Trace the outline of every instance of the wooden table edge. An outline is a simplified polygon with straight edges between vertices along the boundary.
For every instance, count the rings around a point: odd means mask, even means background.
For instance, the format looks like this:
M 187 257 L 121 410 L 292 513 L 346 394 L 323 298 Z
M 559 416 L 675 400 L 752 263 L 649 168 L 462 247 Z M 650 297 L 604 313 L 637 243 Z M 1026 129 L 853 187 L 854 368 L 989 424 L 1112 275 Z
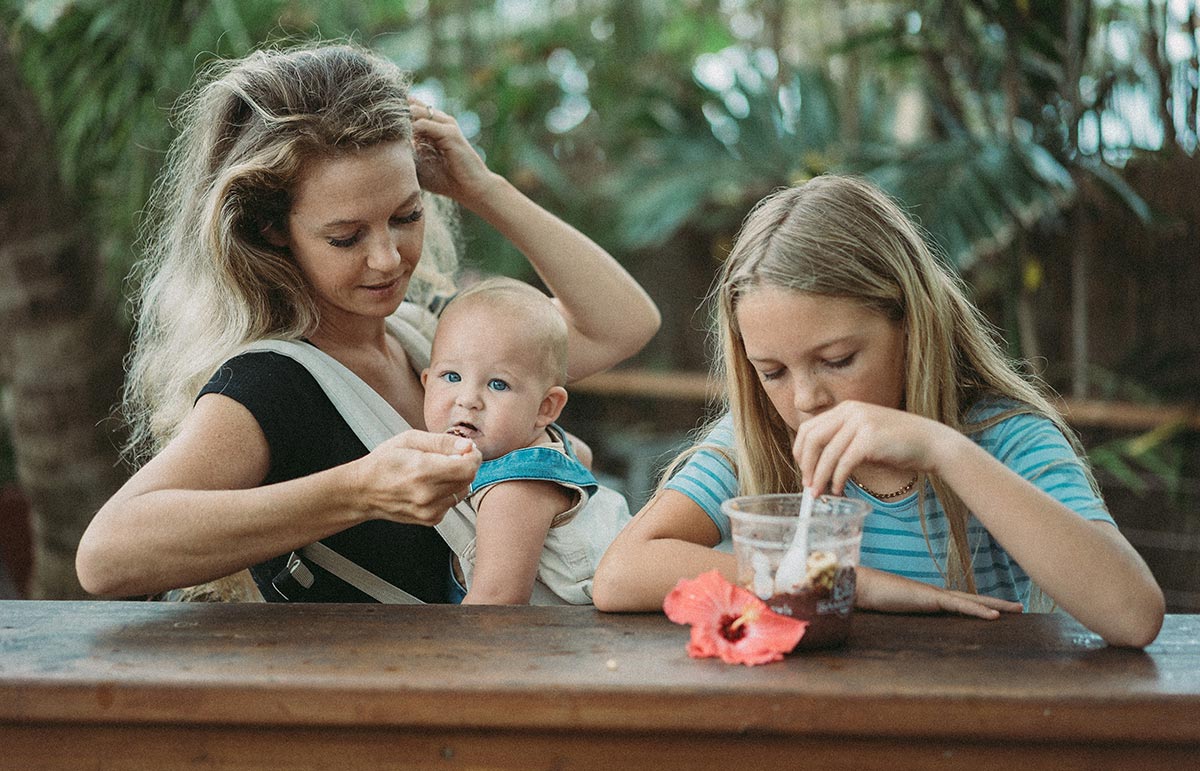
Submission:
M 1050 702 L 990 695 L 920 697 L 896 695 L 842 696 L 832 699 L 781 694 L 777 702 L 764 693 L 749 695 L 678 693 L 611 694 L 593 687 L 547 694 L 535 689 L 485 693 L 464 689 L 359 689 L 295 686 L 134 685 L 97 682 L 51 684 L 13 680 L 0 690 L 0 725 L 47 724 L 138 725 L 234 725 L 259 727 L 460 729 L 510 731 L 654 732 L 672 734 L 867 738 L 876 737 L 958 740 L 966 736 L 982 740 L 1117 742 L 1130 741 L 1200 745 L 1200 721 L 1179 719 L 1184 715 L 1200 715 L 1200 697 L 1125 698 L 1120 700 L 1062 699 Z M 988 718 L 999 709 L 1009 719 L 1004 725 Z M 331 697 L 354 708 L 330 709 Z M 743 721 L 729 721 L 730 713 L 746 715 Z

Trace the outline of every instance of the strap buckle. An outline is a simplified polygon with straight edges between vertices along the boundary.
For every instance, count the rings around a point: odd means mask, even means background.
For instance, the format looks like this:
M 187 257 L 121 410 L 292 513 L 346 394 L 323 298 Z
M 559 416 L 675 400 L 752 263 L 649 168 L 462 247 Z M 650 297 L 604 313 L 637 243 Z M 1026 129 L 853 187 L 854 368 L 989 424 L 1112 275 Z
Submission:
M 285 600 L 293 601 L 289 594 L 298 596 L 302 591 L 311 587 L 315 580 L 314 575 L 295 551 L 289 555 L 286 566 L 271 581 L 272 586 Z

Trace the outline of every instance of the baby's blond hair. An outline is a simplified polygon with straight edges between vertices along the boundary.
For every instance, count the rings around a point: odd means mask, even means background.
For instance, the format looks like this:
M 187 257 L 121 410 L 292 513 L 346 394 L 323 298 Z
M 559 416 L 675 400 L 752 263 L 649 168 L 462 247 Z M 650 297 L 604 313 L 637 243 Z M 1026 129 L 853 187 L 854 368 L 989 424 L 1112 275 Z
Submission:
M 474 306 L 483 306 L 502 311 L 511 322 L 505 329 L 525 336 L 530 350 L 540 354 L 538 374 L 550 385 L 564 386 L 567 382 L 568 334 L 566 322 L 549 297 L 533 286 L 511 278 L 493 277 L 474 284 L 457 294 L 446 307 L 442 315 L 443 319 L 453 313 L 462 313 Z M 435 336 L 434 347 L 436 351 L 438 341 Z

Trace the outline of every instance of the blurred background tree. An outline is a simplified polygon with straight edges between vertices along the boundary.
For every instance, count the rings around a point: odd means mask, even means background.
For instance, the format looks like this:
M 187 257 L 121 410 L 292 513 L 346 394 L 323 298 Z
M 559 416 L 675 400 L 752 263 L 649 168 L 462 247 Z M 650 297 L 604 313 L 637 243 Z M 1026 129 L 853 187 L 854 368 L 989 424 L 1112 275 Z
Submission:
M 2 30 L 50 136 L 65 199 L 78 201 L 78 218 L 90 237 L 88 259 L 103 283 L 113 338 L 124 340 L 123 279 L 136 257 L 137 218 L 173 133 L 169 108 L 206 62 L 274 42 L 351 37 L 414 71 L 419 95 L 453 113 L 493 168 L 612 251 L 645 285 L 664 310 L 664 330 L 632 364 L 663 372 L 705 368 L 705 295 L 745 213 L 765 193 L 827 171 L 863 173 L 897 196 L 924 227 L 1031 370 L 1076 399 L 1195 403 L 1200 377 L 1200 339 L 1186 313 L 1200 293 L 1197 253 L 1197 95 L 1200 90 L 1196 0 L 1092 0 L 1088 2 L 745 0 L 378 0 L 345 5 L 295 0 L 30 0 L 0 0 Z M 1197 434 L 1184 422 L 1110 426 L 1101 419 L 1086 437 L 1108 485 L 1143 495 L 1165 488 L 1167 506 L 1196 508 Z M 691 429 L 703 405 L 614 404 L 583 393 L 568 408 L 605 458 L 606 439 L 633 423 L 662 434 Z M 30 481 L 25 438 L 14 431 L 12 456 L 39 523 L 38 545 L 69 565 L 71 534 L 77 532 L 110 489 L 73 508 L 45 504 L 49 475 Z M 511 246 L 469 215 L 463 225 L 468 270 L 532 278 Z M 0 342 L 0 378 L 10 425 L 24 412 L 13 375 L 19 369 L 10 343 Z M 73 591 L 59 574 L 33 591 L 40 596 L 67 596 Z M 1200 540 L 1200 516 L 1180 526 Z M 95 426 L 95 410 L 75 420 Z

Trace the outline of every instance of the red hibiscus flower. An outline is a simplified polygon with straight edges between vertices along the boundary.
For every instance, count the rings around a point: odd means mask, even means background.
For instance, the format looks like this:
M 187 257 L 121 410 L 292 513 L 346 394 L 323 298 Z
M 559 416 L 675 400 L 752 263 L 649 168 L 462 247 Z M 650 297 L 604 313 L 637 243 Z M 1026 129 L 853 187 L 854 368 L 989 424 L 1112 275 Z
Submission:
M 731 584 L 715 570 L 703 574 L 692 580 L 682 579 L 665 599 L 663 609 L 668 618 L 675 623 L 691 624 L 691 634 L 687 649 L 688 655 L 694 658 L 717 657 L 728 663 L 738 663 L 750 666 L 780 660 L 797 645 L 809 623 L 772 612 L 758 597 L 746 590 Z

